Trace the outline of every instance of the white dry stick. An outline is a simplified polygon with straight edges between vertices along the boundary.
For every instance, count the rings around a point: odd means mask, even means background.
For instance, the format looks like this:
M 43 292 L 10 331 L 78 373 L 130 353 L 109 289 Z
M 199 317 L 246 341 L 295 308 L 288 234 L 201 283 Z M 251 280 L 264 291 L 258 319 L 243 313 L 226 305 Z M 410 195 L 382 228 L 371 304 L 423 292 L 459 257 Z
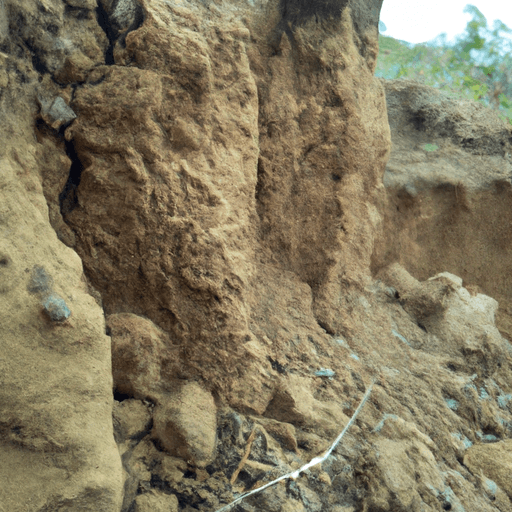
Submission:
M 302 471 L 303 472 L 309 468 L 325 461 L 336 447 L 354 421 L 366 402 L 370 394 L 372 388 L 375 381 L 373 381 L 366 392 L 361 402 L 351 418 L 345 427 L 335 440 L 331 446 L 322 456 L 316 457 L 296 471 L 286 474 L 256 489 L 242 495 L 229 504 L 217 510 L 216 512 L 221 512 L 229 510 L 235 505 L 244 499 L 260 492 L 267 488 L 272 486 L 283 480 L 290 479 L 297 479 Z

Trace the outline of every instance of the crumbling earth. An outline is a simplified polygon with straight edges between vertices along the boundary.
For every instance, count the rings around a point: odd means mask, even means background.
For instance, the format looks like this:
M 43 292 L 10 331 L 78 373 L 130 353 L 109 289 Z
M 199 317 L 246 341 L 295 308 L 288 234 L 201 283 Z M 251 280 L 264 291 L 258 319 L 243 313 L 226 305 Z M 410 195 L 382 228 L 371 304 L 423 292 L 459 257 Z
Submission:
M 375 79 L 380 0 L 317 3 L 136 0 L 6 0 L 0 4 L 0 106 L 3 122 L 0 149 L 0 296 L 2 319 L 0 363 L 0 511 L 5 512 L 100 511 L 127 512 L 218 510 L 241 494 L 298 468 L 327 449 L 351 417 L 371 382 L 375 382 L 368 402 L 332 456 L 297 479 L 278 484 L 237 504 L 234 511 L 346 512 L 511 511 L 512 335 L 509 271 L 512 130 L 491 111 L 473 103 L 457 101 L 417 82 Z

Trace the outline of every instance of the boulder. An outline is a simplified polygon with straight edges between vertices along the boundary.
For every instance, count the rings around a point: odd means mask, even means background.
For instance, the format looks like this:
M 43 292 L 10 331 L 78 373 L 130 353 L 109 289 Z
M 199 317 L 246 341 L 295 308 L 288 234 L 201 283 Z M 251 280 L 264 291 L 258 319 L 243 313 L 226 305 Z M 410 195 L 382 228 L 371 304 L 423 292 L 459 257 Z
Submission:
M 153 418 L 154 423 L 152 435 L 170 455 L 184 459 L 194 466 L 204 467 L 213 459 L 216 442 L 217 423 L 216 418 L 216 407 L 212 395 L 196 382 L 189 382 L 178 386 L 174 392 L 167 395 L 156 405 Z

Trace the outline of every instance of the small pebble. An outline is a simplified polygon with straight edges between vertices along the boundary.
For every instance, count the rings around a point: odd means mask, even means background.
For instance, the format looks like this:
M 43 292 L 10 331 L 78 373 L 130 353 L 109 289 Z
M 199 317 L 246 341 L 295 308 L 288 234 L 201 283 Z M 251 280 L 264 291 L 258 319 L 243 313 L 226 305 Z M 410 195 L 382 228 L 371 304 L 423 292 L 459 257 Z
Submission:
M 43 302 L 44 310 L 51 320 L 57 322 L 61 322 L 67 319 L 71 314 L 71 312 L 67 306 L 65 301 L 58 295 L 52 292 Z

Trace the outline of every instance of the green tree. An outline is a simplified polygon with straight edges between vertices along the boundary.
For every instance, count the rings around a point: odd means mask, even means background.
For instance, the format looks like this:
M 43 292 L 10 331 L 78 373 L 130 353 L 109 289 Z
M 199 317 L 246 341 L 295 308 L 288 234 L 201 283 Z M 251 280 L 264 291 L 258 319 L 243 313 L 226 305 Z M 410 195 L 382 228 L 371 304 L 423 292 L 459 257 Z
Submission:
M 495 21 L 492 32 L 487 26 L 487 21 L 478 8 L 472 5 L 467 5 L 464 11 L 472 15 L 472 20 L 468 22 L 464 33 L 456 39 L 454 44 L 448 45 L 445 33 L 428 43 L 413 45 L 381 35 L 379 39 L 381 50 L 377 64 L 376 75 L 388 78 L 413 78 L 435 87 L 442 89 L 452 95 L 480 101 L 498 110 L 512 125 L 512 44 L 507 40 L 503 39 L 502 34 L 512 32 L 509 28 L 500 21 Z

